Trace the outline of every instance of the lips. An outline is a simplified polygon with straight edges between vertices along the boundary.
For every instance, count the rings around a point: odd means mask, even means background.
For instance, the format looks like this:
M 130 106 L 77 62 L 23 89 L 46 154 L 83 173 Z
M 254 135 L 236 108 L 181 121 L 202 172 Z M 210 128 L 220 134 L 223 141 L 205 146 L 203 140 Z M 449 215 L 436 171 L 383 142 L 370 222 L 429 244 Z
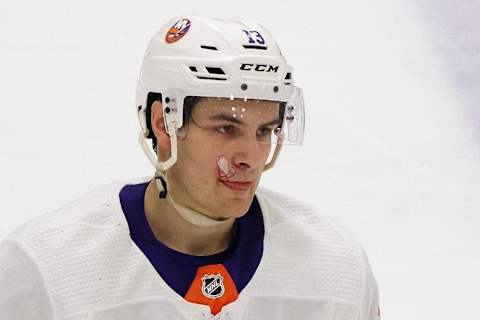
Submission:
M 231 189 L 236 190 L 242 191 L 247 190 L 252 186 L 252 182 L 247 181 L 241 182 L 243 181 L 230 181 L 220 180 L 222 183 Z

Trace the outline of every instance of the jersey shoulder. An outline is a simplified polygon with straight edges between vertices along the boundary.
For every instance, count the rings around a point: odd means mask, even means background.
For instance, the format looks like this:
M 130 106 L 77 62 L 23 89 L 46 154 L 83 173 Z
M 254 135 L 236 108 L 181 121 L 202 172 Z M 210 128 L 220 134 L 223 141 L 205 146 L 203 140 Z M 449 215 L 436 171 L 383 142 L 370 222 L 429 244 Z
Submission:
M 42 239 L 56 230 L 63 230 L 83 224 L 88 226 L 103 227 L 110 226 L 115 222 L 122 222 L 118 213 L 120 206 L 118 198 L 118 194 L 121 189 L 127 182 L 123 181 L 108 184 L 95 189 L 66 204 L 59 208 L 41 215 L 25 223 L 17 228 L 7 236 L 7 239 L 23 242 L 29 242 Z
M 320 210 L 319 208 L 303 202 L 293 197 L 263 187 L 258 189 L 256 195 L 261 207 L 265 221 L 269 228 L 275 229 L 284 226 L 296 226 L 306 228 L 305 233 L 307 234 L 311 231 L 318 235 L 320 229 L 326 232 L 333 237 L 340 237 L 346 241 L 350 245 L 355 246 L 359 245 L 358 237 L 352 233 L 344 223 L 340 219 Z
M 115 193 L 122 187 L 116 183 L 113 183 L 96 189 L 89 192 L 55 210 L 43 214 L 27 222 L 15 229 L 12 233 L 7 236 L 7 239 L 14 240 L 21 242 L 28 242 L 38 240 L 59 229 L 66 229 L 79 224 L 83 224 L 99 226 L 106 225 L 112 220 L 117 218 L 115 214 L 116 204 Z
M 140 251 L 131 240 L 128 224 L 123 213 L 119 199 L 119 191 L 127 184 L 139 183 L 143 181 L 122 181 L 103 186 L 90 192 L 59 209 L 43 215 L 19 227 L 5 239 L 5 244 L 12 244 L 28 256 L 45 284 L 56 313 L 60 318 L 68 314 L 85 312 L 108 305 L 120 304 L 126 301 L 164 295 L 165 289 L 156 285 L 154 281 L 158 276 Z M 136 284 L 133 288 L 131 279 L 136 279 Z
M 282 293 L 288 296 L 295 292 L 296 296 L 315 297 L 330 301 L 340 301 L 359 309 L 365 294 L 367 278 L 369 274 L 369 266 L 357 237 L 336 218 L 325 214 L 315 208 L 283 194 L 262 188 L 257 194 L 265 222 L 265 239 L 266 249 L 264 255 L 264 268 L 271 270 L 262 274 L 265 280 L 260 282 L 268 285 L 257 290 L 265 292 L 271 290 L 272 294 Z

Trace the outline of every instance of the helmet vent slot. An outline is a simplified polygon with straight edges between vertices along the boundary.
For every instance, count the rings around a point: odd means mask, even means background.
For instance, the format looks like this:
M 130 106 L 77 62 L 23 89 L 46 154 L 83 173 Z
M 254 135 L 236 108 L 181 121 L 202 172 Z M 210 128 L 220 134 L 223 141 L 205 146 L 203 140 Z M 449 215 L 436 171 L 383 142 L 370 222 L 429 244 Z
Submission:
M 225 73 L 221 68 L 215 67 L 205 67 L 207 71 L 211 74 L 225 75 Z
M 291 85 L 292 83 L 292 75 L 290 72 L 286 74 L 284 84 L 287 85 Z
M 204 49 L 217 51 L 218 50 L 217 47 L 213 46 L 205 45 L 201 45 L 201 48 Z
M 228 79 L 224 78 L 215 77 L 203 76 L 197 76 L 198 79 L 205 80 L 214 80 L 225 81 Z
M 251 49 L 266 50 L 269 48 L 265 46 L 251 45 L 244 45 L 242 46 L 246 49 Z
M 199 68 L 196 68 L 200 66 L 189 66 L 190 72 L 191 70 L 191 75 L 196 78 L 202 80 L 216 80 L 223 81 L 227 80 L 228 77 L 224 69 L 220 68 L 221 67 L 207 66 L 204 65 Z

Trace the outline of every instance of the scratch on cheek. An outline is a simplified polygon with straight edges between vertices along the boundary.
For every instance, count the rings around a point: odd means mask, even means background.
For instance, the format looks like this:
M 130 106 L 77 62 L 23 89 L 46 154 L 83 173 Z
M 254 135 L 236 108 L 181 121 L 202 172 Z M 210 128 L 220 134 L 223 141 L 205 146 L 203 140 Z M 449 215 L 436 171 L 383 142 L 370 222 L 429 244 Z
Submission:
M 217 157 L 217 165 L 220 178 L 227 179 L 235 175 L 235 171 L 230 164 L 228 160 L 224 155 Z

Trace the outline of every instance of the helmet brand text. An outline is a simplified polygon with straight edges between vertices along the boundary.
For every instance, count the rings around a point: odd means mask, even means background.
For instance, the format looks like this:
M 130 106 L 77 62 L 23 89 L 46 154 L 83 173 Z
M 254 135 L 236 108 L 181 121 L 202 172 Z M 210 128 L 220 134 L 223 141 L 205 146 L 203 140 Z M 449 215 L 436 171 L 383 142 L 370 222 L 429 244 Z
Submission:
M 243 63 L 240 68 L 240 70 L 248 71 L 267 72 L 274 72 L 274 73 L 278 72 L 279 66 L 276 66 L 264 64 L 257 64 Z

